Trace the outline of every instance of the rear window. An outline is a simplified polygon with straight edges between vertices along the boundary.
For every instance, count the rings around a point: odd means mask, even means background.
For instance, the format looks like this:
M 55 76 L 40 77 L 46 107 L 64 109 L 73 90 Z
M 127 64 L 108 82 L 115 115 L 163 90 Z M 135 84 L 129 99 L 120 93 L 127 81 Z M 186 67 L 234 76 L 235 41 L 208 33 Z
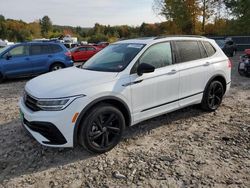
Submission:
M 216 52 L 215 48 L 209 43 L 210 42 L 205 41 L 203 43 L 206 49 L 207 55 L 210 56 L 214 55 Z
M 57 53 L 63 51 L 62 47 L 60 45 L 52 44 L 50 46 L 52 50 L 53 53 Z
M 186 62 L 195 60 L 200 59 L 202 58 L 198 42 L 196 41 L 176 41 L 176 46 L 178 50 L 180 57 L 179 63 L 180 62 Z

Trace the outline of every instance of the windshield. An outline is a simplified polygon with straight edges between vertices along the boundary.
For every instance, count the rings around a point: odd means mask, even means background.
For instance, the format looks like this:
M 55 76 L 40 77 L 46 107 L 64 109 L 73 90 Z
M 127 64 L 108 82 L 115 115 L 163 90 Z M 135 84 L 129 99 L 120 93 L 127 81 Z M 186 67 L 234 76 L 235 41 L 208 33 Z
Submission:
M 0 48 L 0 55 L 2 53 L 9 48 L 11 47 L 9 46 L 5 46 L 4 48 Z
M 105 48 L 90 59 L 82 66 L 83 69 L 99 71 L 110 72 L 119 72 L 125 69 L 127 66 L 142 49 L 145 45 L 144 44 L 126 43 L 127 44 L 124 43 L 120 44 L 112 44 Z

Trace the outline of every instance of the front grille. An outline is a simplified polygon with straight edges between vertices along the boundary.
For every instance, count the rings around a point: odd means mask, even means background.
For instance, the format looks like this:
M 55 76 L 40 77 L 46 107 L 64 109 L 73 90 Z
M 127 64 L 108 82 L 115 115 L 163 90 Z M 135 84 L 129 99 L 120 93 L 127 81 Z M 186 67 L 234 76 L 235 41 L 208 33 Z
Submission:
M 30 94 L 25 93 L 24 100 L 24 102 L 27 107 L 33 111 L 37 111 L 41 110 L 37 105 L 37 100 L 29 95 Z

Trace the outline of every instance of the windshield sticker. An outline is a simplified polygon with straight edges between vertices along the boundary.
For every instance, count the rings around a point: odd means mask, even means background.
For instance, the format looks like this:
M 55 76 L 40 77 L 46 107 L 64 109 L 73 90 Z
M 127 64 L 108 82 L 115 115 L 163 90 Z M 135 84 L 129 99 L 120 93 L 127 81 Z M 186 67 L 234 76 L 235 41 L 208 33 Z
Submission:
M 131 48 L 138 48 L 140 49 L 144 46 L 142 44 L 130 44 L 126 47 Z

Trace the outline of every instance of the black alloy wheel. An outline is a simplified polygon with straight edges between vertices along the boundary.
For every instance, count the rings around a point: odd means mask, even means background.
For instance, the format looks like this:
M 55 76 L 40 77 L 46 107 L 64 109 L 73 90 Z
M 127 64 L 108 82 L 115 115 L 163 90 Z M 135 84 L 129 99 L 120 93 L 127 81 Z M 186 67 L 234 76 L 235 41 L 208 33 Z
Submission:
M 202 101 L 202 105 L 203 109 L 207 110 L 208 111 L 214 111 L 219 107 L 222 102 L 223 97 L 224 93 L 224 89 L 222 83 L 219 81 L 212 81 L 206 90 L 204 94 L 203 100 Z
M 85 119 L 83 125 L 82 123 L 80 131 L 79 140 L 80 144 L 82 145 L 88 150 L 95 153 L 102 153 L 106 152 L 110 150 L 114 147 L 120 142 L 125 125 L 125 122 L 123 114 L 116 108 L 108 104 L 104 104 L 106 105 L 101 105 L 94 108 Z

